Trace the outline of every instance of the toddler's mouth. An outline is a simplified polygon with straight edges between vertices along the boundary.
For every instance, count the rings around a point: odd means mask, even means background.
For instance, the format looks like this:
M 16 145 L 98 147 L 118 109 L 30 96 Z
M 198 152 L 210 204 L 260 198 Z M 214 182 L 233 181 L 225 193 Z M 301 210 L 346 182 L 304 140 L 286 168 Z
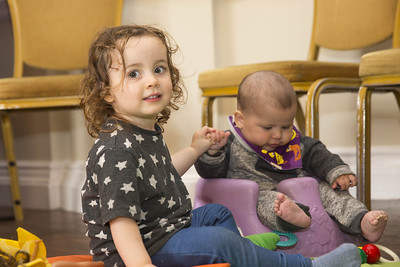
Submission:
M 146 96 L 143 100 L 149 101 L 156 100 L 157 100 L 162 97 L 161 96 L 160 94 L 154 94 L 156 95 L 151 95 L 147 97 Z

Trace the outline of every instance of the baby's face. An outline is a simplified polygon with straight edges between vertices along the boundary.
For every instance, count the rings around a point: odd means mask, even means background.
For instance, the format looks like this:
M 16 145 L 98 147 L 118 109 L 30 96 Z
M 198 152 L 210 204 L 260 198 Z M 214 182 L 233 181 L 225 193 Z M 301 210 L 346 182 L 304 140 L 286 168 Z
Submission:
M 286 109 L 280 109 L 269 107 L 264 107 L 256 112 L 244 113 L 239 111 L 235 113 L 235 123 L 241 130 L 241 132 L 246 140 L 254 145 L 255 145 L 268 151 L 274 151 L 277 147 L 285 145 L 291 141 L 294 120 L 296 113 L 296 106 Z

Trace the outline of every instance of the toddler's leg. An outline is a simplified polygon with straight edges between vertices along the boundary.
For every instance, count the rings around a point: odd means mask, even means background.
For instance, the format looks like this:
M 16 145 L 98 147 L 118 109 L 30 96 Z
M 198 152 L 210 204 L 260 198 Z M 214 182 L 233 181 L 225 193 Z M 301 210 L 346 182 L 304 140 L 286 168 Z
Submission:
M 223 227 L 217 226 L 207 226 L 203 227 L 193 227 L 183 228 L 171 237 L 167 242 L 156 254 L 152 256 L 152 263 L 157 266 L 168 267 L 183 267 L 217 263 L 230 263 L 231 267 L 265 267 L 269 266 L 278 267 L 311 267 L 311 260 L 298 254 L 289 254 L 269 250 L 256 245 L 249 240 Z
M 353 244 L 347 244 L 342 244 L 342 245 L 330 252 L 322 256 L 312 260 L 312 266 L 315 267 L 341 266 L 355 267 L 359 267 L 361 264 L 361 259 L 358 248 Z
M 280 218 L 289 223 L 302 228 L 308 228 L 311 223 L 311 219 L 295 202 L 290 199 L 285 195 L 279 192 L 275 201 L 274 211 Z
M 366 213 L 363 218 L 361 222 L 361 226 L 362 236 L 371 242 L 377 242 L 381 237 L 385 229 L 388 218 L 387 214 L 383 211 L 378 210 L 374 210 Z
M 192 219 L 191 226 L 195 227 L 210 226 L 220 226 L 225 228 L 239 235 L 240 233 L 237 226 L 231 211 L 224 206 L 217 204 L 207 204 L 192 211 Z

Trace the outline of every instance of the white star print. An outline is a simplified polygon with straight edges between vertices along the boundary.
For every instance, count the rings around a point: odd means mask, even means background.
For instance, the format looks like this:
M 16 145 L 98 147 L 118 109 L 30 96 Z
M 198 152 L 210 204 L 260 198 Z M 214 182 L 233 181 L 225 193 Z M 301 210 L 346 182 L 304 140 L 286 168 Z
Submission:
M 103 183 L 106 185 L 108 185 L 109 182 L 111 182 L 111 180 L 109 176 L 105 178 Z
M 134 134 L 134 135 L 136 139 L 136 141 L 138 141 L 139 143 L 140 145 L 143 140 L 144 142 L 144 139 L 140 134 L 138 135 Z
M 123 183 L 123 187 L 121 188 L 119 189 L 126 192 L 124 193 L 126 194 L 131 191 L 134 192 L 135 190 L 132 186 L 133 182 L 129 183 L 130 184 Z
M 124 144 L 126 147 L 127 148 L 131 148 L 132 146 L 131 147 L 132 144 L 128 139 L 127 137 L 124 143 Z
M 87 168 L 90 158 L 87 158 L 86 163 L 85 161 L 85 165 Z
M 105 256 L 109 256 L 109 252 L 107 248 L 101 248 L 101 251 L 107 255 Z
M 174 230 L 175 229 L 174 225 L 171 225 L 166 228 L 166 232 L 170 232 Z
M 94 172 L 92 176 L 93 177 L 91 177 L 95 185 L 96 184 L 98 183 L 97 176 Z
M 133 218 L 137 213 L 136 206 L 129 206 L 129 211 L 131 214 Z
M 96 223 L 95 220 L 92 220 L 87 223 L 91 224 L 95 224 Z
M 164 203 L 166 198 L 165 197 L 161 197 L 159 200 L 160 204 L 163 204 Z
M 96 201 L 94 200 L 92 200 L 89 205 L 93 207 L 98 205 Z
M 159 139 L 158 138 L 157 136 L 153 136 L 153 142 L 155 142 Z
M 105 146 L 104 145 L 100 146 L 97 150 L 96 155 L 98 155 L 102 150 Z
M 148 212 L 143 212 L 145 211 L 141 210 L 141 215 L 140 213 L 141 217 L 140 220 L 146 220 L 146 216 Z
M 101 239 L 107 239 L 107 235 L 103 233 L 105 232 L 102 231 L 98 234 L 94 236 L 97 237 Z
M 155 188 L 156 189 L 157 180 L 155 178 L 153 174 L 149 180 L 151 185 L 151 186 Z
M 171 172 L 170 174 L 170 178 L 173 183 L 175 182 L 175 178 L 173 174 Z
M 113 209 L 114 200 L 112 199 L 110 199 L 107 204 L 108 206 L 109 211 L 111 209 Z
M 149 156 L 152 158 L 154 164 L 157 165 L 158 161 L 156 157 L 156 154 L 152 155 Z
M 146 162 L 146 160 L 141 157 L 140 159 L 139 157 L 139 167 L 143 167 L 144 169 L 144 165 Z
M 136 173 L 137 177 L 141 178 L 143 181 L 143 176 L 139 168 L 137 168 L 137 172 Z
M 119 168 L 120 171 L 125 168 L 126 168 L 126 165 L 127 161 L 123 161 L 125 162 L 117 162 L 119 163 L 114 166 L 118 168 Z
M 174 200 L 173 202 L 173 198 L 172 195 L 170 200 L 168 200 L 168 208 L 172 208 L 176 203 Z
M 104 154 L 99 158 L 98 165 L 101 166 L 102 169 L 105 162 L 105 154 Z
M 94 142 L 94 144 L 98 144 L 96 143 L 101 139 L 97 138 Z
M 144 239 L 151 239 L 152 232 L 150 232 L 144 235 Z
M 162 157 L 162 161 L 165 166 L 166 160 L 166 159 L 163 155 Z
M 161 220 L 160 218 L 159 225 L 162 227 L 169 222 L 168 221 L 166 218 L 162 218 Z
M 117 136 L 117 130 L 114 130 L 111 134 L 110 136 L 113 137 L 113 136 Z
M 83 196 L 86 191 L 86 189 L 82 189 L 81 192 L 81 196 Z

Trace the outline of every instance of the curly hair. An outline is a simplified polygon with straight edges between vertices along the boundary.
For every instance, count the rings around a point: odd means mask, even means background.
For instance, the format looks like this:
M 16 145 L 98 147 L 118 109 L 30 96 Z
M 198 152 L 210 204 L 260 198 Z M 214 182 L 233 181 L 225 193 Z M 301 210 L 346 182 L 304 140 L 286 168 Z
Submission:
M 166 32 L 151 26 L 139 25 L 124 25 L 111 28 L 107 28 L 98 34 L 94 41 L 93 41 L 89 50 L 88 67 L 85 73 L 81 86 L 81 92 L 82 98 L 80 103 L 86 120 L 86 126 L 89 134 L 93 137 L 97 137 L 105 121 L 109 118 L 117 117 L 113 108 L 104 98 L 110 94 L 110 87 L 109 68 L 111 67 L 113 55 L 116 51 L 121 55 L 123 68 L 125 69 L 125 63 L 122 55 L 127 42 L 131 37 L 152 36 L 160 39 L 167 49 L 167 63 L 170 70 L 172 85 L 172 97 L 170 103 L 158 115 L 155 122 L 161 126 L 166 123 L 170 116 L 172 110 L 179 110 L 178 103 L 183 102 L 184 91 L 184 87 L 179 70 L 175 66 L 172 61 L 172 55 L 178 51 L 178 46 Z

